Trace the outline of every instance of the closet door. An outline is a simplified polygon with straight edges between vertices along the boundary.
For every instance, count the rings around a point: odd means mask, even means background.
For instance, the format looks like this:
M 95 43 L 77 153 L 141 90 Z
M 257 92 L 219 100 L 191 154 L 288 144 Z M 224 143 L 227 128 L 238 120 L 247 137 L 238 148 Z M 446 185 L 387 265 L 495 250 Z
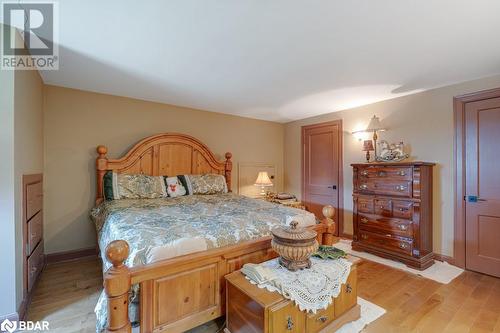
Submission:
M 342 194 L 340 190 L 342 163 L 341 159 L 342 139 L 342 125 L 341 121 L 330 122 L 302 127 L 302 138 L 303 150 L 302 163 L 303 169 L 302 180 L 303 184 L 302 189 L 302 200 L 308 210 L 312 212 L 319 218 L 323 218 L 322 211 L 323 206 L 327 205 L 331 205 L 337 209 L 337 215 L 334 219 L 336 222 L 341 221 L 342 215 L 340 211 L 341 205 L 339 199 Z M 337 235 L 339 229 L 337 226 Z

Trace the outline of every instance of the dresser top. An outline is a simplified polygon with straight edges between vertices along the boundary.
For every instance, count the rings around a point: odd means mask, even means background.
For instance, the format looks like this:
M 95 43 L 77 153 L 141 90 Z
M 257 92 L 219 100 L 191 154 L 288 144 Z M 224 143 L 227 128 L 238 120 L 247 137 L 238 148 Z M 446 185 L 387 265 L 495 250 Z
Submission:
M 360 163 L 354 163 L 350 166 L 357 167 L 378 166 L 433 166 L 436 164 L 431 162 L 415 161 L 411 161 L 405 162 L 407 161 L 404 161 L 400 162 L 380 162 Z

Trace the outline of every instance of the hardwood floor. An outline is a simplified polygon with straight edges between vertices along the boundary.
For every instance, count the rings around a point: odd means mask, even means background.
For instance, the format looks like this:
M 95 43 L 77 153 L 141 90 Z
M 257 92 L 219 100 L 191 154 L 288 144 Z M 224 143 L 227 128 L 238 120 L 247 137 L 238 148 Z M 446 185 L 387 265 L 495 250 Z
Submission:
M 449 333 L 472 332 L 500 332 L 500 279 L 489 276 L 467 271 L 446 286 L 431 280 L 373 262 L 364 261 L 359 265 L 358 276 L 359 296 L 386 309 L 387 313 L 376 321 L 370 324 L 363 332 L 389 333 L 394 332 L 445 332 Z M 102 276 L 100 262 L 94 258 L 72 262 L 49 264 L 43 272 L 34 292 L 33 300 L 28 311 L 28 320 L 49 320 L 51 332 L 71 333 L 76 332 L 95 332 L 95 320 L 93 309 L 102 288 Z M 215 332 L 218 326 L 212 323 L 193 330 L 195 332 Z

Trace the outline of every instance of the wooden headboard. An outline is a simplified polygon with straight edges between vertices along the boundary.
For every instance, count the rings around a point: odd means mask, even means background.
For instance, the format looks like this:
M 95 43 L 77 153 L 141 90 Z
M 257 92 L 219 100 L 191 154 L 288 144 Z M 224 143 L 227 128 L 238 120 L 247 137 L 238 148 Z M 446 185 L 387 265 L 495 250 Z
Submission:
M 129 174 L 143 174 L 156 176 L 163 175 L 174 176 L 182 174 L 199 174 L 214 173 L 224 175 L 226 180 L 228 190 L 231 191 L 231 176 L 232 164 L 231 159 L 232 155 L 229 151 L 225 155 L 226 160 L 221 162 L 216 159 L 214 155 L 205 144 L 195 138 L 188 135 L 175 133 L 166 133 L 148 137 L 140 141 L 121 158 L 117 159 L 107 159 L 107 147 L 100 144 L 97 148 L 98 157 L 96 161 L 97 179 L 96 204 L 100 203 L 104 199 L 103 192 L 103 178 L 106 171 L 111 170 L 118 173 Z

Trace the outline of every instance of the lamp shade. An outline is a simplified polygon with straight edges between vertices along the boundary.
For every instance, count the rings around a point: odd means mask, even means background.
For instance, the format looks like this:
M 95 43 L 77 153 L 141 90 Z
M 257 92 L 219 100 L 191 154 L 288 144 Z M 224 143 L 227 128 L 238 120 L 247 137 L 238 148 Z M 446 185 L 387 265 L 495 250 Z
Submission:
M 255 185 L 258 186 L 273 186 L 273 184 L 269 177 L 268 173 L 264 171 L 265 172 L 259 172 L 257 179 L 255 182 Z
M 372 140 L 365 140 L 363 144 L 363 151 L 374 151 L 374 148 Z
M 367 132 L 381 131 L 385 131 L 386 130 L 381 123 L 379 118 L 375 115 L 374 115 L 372 119 L 370 121 L 367 128 L 364 130 Z

